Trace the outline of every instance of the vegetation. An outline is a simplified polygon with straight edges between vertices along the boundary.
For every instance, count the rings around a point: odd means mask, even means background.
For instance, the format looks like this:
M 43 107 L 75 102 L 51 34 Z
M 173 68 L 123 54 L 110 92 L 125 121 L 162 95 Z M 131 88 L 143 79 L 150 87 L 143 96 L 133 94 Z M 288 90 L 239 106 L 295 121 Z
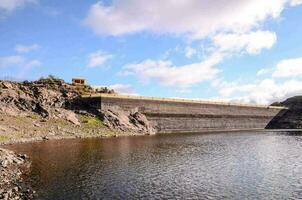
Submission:
M 4 141 L 8 140 L 8 137 L 3 135 L 0 135 L 0 141 Z
M 95 117 L 88 116 L 84 115 L 81 115 L 81 118 L 80 116 L 82 123 L 86 124 L 90 126 L 99 126 L 103 127 L 104 126 L 102 122 L 99 118 Z
M 48 75 L 48 77 L 44 78 L 45 77 L 41 77 L 37 82 L 36 80 L 36 83 L 41 84 L 60 84 L 64 82 L 63 80 L 58 78 L 53 75 Z M 26 82 L 27 81 L 23 82 L 26 83 Z

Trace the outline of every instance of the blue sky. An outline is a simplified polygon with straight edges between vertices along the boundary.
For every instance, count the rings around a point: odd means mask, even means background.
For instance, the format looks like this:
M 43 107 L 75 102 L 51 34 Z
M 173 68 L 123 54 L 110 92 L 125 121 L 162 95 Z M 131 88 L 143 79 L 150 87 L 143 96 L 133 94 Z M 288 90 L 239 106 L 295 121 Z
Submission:
M 85 77 L 92 86 L 109 86 L 122 93 L 153 96 L 219 100 L 263 104 L 268 104 L 295 95 L 300 95 L 302 91 L 302 4 L 302 0 L 244 0 L 239 2 L 235 0 L 172 0 L 162 1 L 124 0 L 102 1 L 84 0 L 80 1 L 38 0 L 0 0 L 0 78 L 9 77 L 32 80 L 51 74 L 69 81 L 76 76 Z

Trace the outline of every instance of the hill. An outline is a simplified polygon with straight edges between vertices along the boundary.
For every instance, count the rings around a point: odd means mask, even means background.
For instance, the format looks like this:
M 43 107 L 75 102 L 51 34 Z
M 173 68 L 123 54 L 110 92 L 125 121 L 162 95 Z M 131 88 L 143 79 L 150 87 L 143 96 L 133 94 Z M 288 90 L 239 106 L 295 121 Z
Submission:
M 115 136 L 119 135 L 140 134 L 148 134 L 151 130 L 145 117 L 140 113 L 136 112 L 132 113 L 128 113 L 118 110 L 101 110 L 93 108 L 81 101 L 81 96 L 84 94 L 109 93 L 114 93 L 114 91 L 107 88 L 99 88 L 95 90 L 89 86 L 77 86 L 67 83 L 60 79 L 50 76 L 49 77 L 30 82 L 26 81 L 22 82 L 4 81 L 0 81 L 0 142 L 11 142 L 32 140 L 53 138 L 86 137 Z
M 301 129 L 302 127 L 302 96 L 296 96 L 294 97 L 288 98 L 288 99 L 282 102 L 277 102 L 272 104 L 272 105 L 277 106 L 283 106 L 288 108 L 289 109 L 283 110 L 269 123 L 266 128 L 271 129 Z

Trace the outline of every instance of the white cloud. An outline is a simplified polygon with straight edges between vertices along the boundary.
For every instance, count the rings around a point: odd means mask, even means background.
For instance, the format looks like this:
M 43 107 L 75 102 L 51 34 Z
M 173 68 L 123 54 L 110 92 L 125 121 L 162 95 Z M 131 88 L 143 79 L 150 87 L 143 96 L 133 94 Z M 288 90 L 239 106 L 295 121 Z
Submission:
M 258 28 L 261 23 L 268 19 L 279 17 L 286 6 L 294 6 L 300 4 L 302 0 L 244 0 L 240 1 L 236 0 L 218 0 L 214 1 L 202 0 L 168 0 L 164 1 L 160 0 L 145 1 L 137 0 L 113 0 L 111 5 L 107 6 L 100 2 L 92 5 L 84 22 L 88 26 L 92 28 L 96 33 L 100 34 L 119 35 L 147 31 L 158 33 L 184 34 L 189 35 L 194 38 L 200 38 L 221 32 L 227 32 L 240 33 L 248 31 L 254 28 Z
M 127 95 L 138 95 L 135 91 L 135 89 L 129 84 L 115 84 L 108 86 L 110 89 L 114 89 L 117 93 Z
M 292 6 L 296 6 L 302 4 L 302 0 L 291 0 L 290 5 Z
M 7 56 L 5 57 L 0 57 L 0 68 L 9 67 L 7 66 L 17 65 L 24 62 L 25 58 L 24 60 L 24 57 L 20 56 Z
M 217 78 L 220 71 L 216 66 L 228 55 L 239 53 L 258 54 L 264 49 L 271 49 L 277 40 L 276 34 L 268 30 L 261 30 L 265 21 L 278 18 L 285 8 L 291 6 L 296 6 L 302 3 L 302 0 L 244 0 L 240 1 L 236 0 L 217 0 L 213 1 L 205 0 L 168 0 L 164 1 L 160 0 L 145 1 L 139 0 L 112 0 L 110 5 L 99 2 L 91 6 L 86 18 L 83 23 L 93 29 L 95 33 L 102 35 L 110 35 L 117 36 L 145 32 L 149 32 L 159 34 L 169 34 L 177 36 L 187 36 L 191 39 L 205 39 L 205 43 L 206 53 L 215 53 L 207 57 L 202 61 L 185 65 L 177 66 L 165 57 L 165 59 L 157 60 L 152 60 L 148 59 L 141 62 L 127 65 L 123 67 L 122 74 L 127 75 L 135 75 L 140 81 L 145 82 L 152 81 L 167 86 L 175 86 L 181 88 L 185 88 L 204 81 L 212 81 Z M 296 80 L 288 80 L 281 83 L 273 79 L 266 79 L 247 84 L 241 82 L 229 83 L 218 83 L 212 87 L 219 89 L 221 98 L 252 103 L 259 103 L 266 104 L 301 92 L 301 82 Z M 189 58 L 198 53 L 195 49 L 188 47 L 185 51 L 185 55 Z M 258 75 L 271 74 L 274 69 L 263 69 L 258 72 Z M 208 43 L 208 38 L 212 43 Z M 167 53 L 167 57 L 171 54 Z
M 27 53 L 31 51 L 36 50 L 40 48 L 40 46 L 36 44 L 28 45 L 23 45 L 19 44 L 15 46 L 15 48 L 16 52 L 21 53 Z
M 245 51 L 250 54 L 256 54 L 260 52 L 260 50 L 265 48 L 268 49 L 272 47 L 276 42 L 277 38 L 276 34 L 268 31 L 259 31 L 261 30 L 253 32 L 242 34 L 219 34 L 213 37 L 213 42 L 216 47 L 221 51 L 234 52 L 238 52 Z
M 18 8 L 25 6 L 27 4 L 31 3 L 35 3 L 39 2 L 36 0 L 0 0 L 0 11 L 3 10 L 9 12 L 10 12 Z
M 41 65 L 41 62 L 38 60 L 30 60 L 24 63 L 24 67 L 28 68 L 37 67 Z
M 98 52 L 91 53 L 89 56 L 89 60 L 87 66 L 87 67 L 94 68 L 92 67 L 97 67 L 102 65 L 107 61 L 112 58 L 112 55 L 105 53 L 101 51 L 96 51 Z
M 211 80 L 216 77 L 219 72 L 220 71 L 214 67 L 221 61 L 223 57 L 221 54 L 214 54 L 202 62 L 187 65 L 179 66 L 175 66 L 171 61 L 157 60 L 146 60 L 140 63 L 130 64 L 124 67 L 122 74 L 127 75 L 136 75 L 141 81 L 145 82 L 150 80 L 154 80 L 158 82 L 163 85 L 168 86 L 185 87 L 204 81 Z
M 266 79 L 259 81 L 255 81 L 254 83 L 246 84 L 240 82 L 222 83 L 218 86 L 217 86 L 220 96 L 218 99 L 224 99 L 230 101 L 248 103 L 258 104 L 262 104 L 267 105 L 277 101 L 282 101 L 289 97 L 297 95 L 301 95 L 302 91 L 302 81 L 294 80 L 289 80 L 282 82 L 277 82 L 273 79 Z
M 264 68 L 257 71 L 257 76 L 261 76 L 269 74 L 272 74 L 270 73 L 274 70 L 271 68 Z
M 13 67 L 29 68 L 39 66 L 41 65 L 40 61 L 36 60 L 32 60 L 28 59 L 27 58 L 22 56 L 15 55 L 13 56 L 0 57 L 0 68 Z
M 193 48 L 188 46 L 188 47 L 185 48 L 185 56 L 188 58 L 192 58 L 192 56 L 194 56 L 197 52 L 197 50 Z
M 288 59 L 280 61 L 276 66 L 276 68 L 272 74 L 273 77 L 291 77 L 302 76 L 302 57 L 300 58 Z

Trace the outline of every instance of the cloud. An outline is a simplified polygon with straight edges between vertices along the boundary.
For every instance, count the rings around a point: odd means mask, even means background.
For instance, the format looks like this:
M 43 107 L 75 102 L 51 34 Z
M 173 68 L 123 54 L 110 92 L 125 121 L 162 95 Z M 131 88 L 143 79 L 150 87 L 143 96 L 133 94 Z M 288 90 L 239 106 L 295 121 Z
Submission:
M 213 80 L 220 71 L 214 67 L 222 60 L 223 56 L 220 54 L 215 54 L 210 56 L 205 60 L 201 62 L 186 65 L 178 66 L 173 65 L 172 61 L 162 60 L 146 60 L 140 63 L 126 65 L 123 69 L 122 74 L 127 75 L 134 75 L 143 82 L 146 82 L 150 80 L 154 80 L 159 83 L 166 86 L 185 87 L 204 81 Z
M 261 76 L 269 74 L 271 74 L 273 70 L 272 68 L 264 68 L 257 71 L 257 76 Z
M 92 68 L 97 67 L 102 65 L 110 59 L 112 58 L 112 55 L 105 53 L 101 51 L 96 51 L 98 52 L 91 53 L 89 56 L 89 60 L 87 66 L 88 67 Z
M 148 1 L 134 0 L 113 0 L 111 5 L 106 5 L 101 2 L 96 3 L 91 6 L 86 18 L 83 23 L 90 27 L 98 34 L 119 35 L 148 31 L 156 33 L 181 34 L 188 35 L 193 38 L 201 38 L 221 32 L 243 33 L 259 27 L 261 23 L 268 19 L 278 18 L 286 6 L 295 6 L 300 4 L 302 0 L 244 0 L 240 1 L 236 0 L 218 0 L 214 1 L 202 0 L 181 0 L 175 1 L 169 0 L 165 1 L 159 0 Z
M 22 56 L 7 56 L 5 57 L 0 57 L 0 68 L 2 68 L 14 65 L 19 65 L 19 64 L 24 62 L 25 60 L 26 59 Z
M 296 58 L 283 60 L 278 63 L 273 73 L 272 74 L 273 77 L 279 77 L 284 78 L 293 77 L 302 76 L 302 57 L 298 58 Z
M 27 53 L 31 51 L 36 50 L 40 48 L 40 46 L 36 44 L 28 45 L 23 45 L 19 44 L 15 46 L 15 48 L 16 52 L 21 53 Z
M 25 6 L 27 4 L 33 3 L 37 3 L 39 1 L 37 0 L 0 0 L 0 11 L 3 10 L 9 12 L 11 12 L 18 8 Z
M 290 3 L 291 6 L 296 6 L 302 4 L 302 0 L 292 0 Z
M 24 67 L 28 68 L 37 67 L 41 65 L 41 62 L 38 60 L 30 60 L 24 63 Z
M 192 58 L 192 56 L 194 56 L 197 52 L 197 50 L 191 47 L 186 47 L 185 50 L 185 56 L 188 58 Z
M 240 1 L 236 0 L 217 0 L 213 1 L 205 0 L 168 0 L 164 1 L 160 0 L 147 1 L 135 0 L 114 0 L 107 4 L 100 2 L 93 4 L 90 8 L 84 21 L 84 24 L 89 27 L 96 33 L 100 35 L 105 35 L 120 36 L 128 34 L 142 33 L 169 34 L 175 36 L 185 36 L 198 42 L 204 41 L 205 49 L 205 59 L 201 61 L 184 65 L 177 65 L 168 59 L 169 51 L 165 58 L 153 60 L 149 59 L 127 65 L 123 67 L 121 74 L 126 75 L 133 75 L 142 82 L 148 83 L 150 81 L 167 86 L 172 86 L 180 88 L 187 88 L 195 84 L 206 81 L 212 81 L 216 79 L 220 71 L 217 66 L 227 56 L 240 53 L 257 54 L 263 50 L 272 48 L 277 41 L 277 34 L 269 30 L 262 30 L 266 21 L 270 20 L 277 19 L 287 7 L 300 5 L 302 0 L 244 0 Z M 301 82 L 296 80 L 287 80 L 283 82 L 278 82 L 272 78 L 270 79 L 260 80 L 247 84 L 241 82 L 223 83 L 218 83 L 213 87 L 218 89 L 221 98 L 251 103 L 259 103 L 266 104 L 279 99 L 301 92 Z M 185 50 L 185 56 L 189 58 L 198 53 L 195 48 L 187 47 Z M 274 69 L 261 69 L 257 75 L 271 74 Z
M 25 57 L 17 55 L 13 55 L 13 56 L 0 57 L 0 68 L 12 67 L 16 67 L 27 68 L 36 67 L 41 65 L 40 61 L 36 60 L 32 60 L 28 59 Z
M 246 84 L 239 82 L 230 82 L 232 83 L 224 82 L 217 86 L 220 96 L 218 99 L 222 99 L 235 102 L 240 102 L 258 104 L 262 104 L 267 105 L 277 101 L 282 101 L 289 97 L 297 95 L 301 95 L 302 91 L 302 81 L 296 80 L 288 80 L 281 82 L 277 82 L 273 79 L 266 79 L 262 80 L 253 82 L 255 83 Z
M 115 84 L 108 86 L 110 89 L 114 89 L 117 93 L 127 95 L 138 95 L 135 91 L 135 89 L 129 84 Z
M 220 51 L 225 52 L 233 52 L 231 53 L 244 51 L 250 54 L 255 54 L 259 53 L 262 49 L 266 48 L 267 49 L 271 48 L 276 42 L 277 38 L 276 34 L 268 31 L 262 31 L 258 30 L 258 31 L 242 34 L 219 34 L 213 37 L 213 40 L 212 38 L 214 44 Z
M 235 101 L 249 103 L 266 104 L 270 104 L 276 101 L 282 101 L 289 97 L 297 95 L 301 95 L 302 91 L 302 81 L 294 78 L 302 77 L 302 56 L 301 58 L 297 58 L 281 60 L 275 67 L 271 68 L 265 68 L 261 69 L 257 72 L 257 76 L 268 75 L 272 77 L 262 80 L 257 80 L 253 82 L 248 84 L 241 81 L 230 82 L 214 81 L 212 82 L 212 86 L 218 90 L 220 99 L 224 99 L 230 101 Z M 286 79 L 279 79 L 284 78 Z

